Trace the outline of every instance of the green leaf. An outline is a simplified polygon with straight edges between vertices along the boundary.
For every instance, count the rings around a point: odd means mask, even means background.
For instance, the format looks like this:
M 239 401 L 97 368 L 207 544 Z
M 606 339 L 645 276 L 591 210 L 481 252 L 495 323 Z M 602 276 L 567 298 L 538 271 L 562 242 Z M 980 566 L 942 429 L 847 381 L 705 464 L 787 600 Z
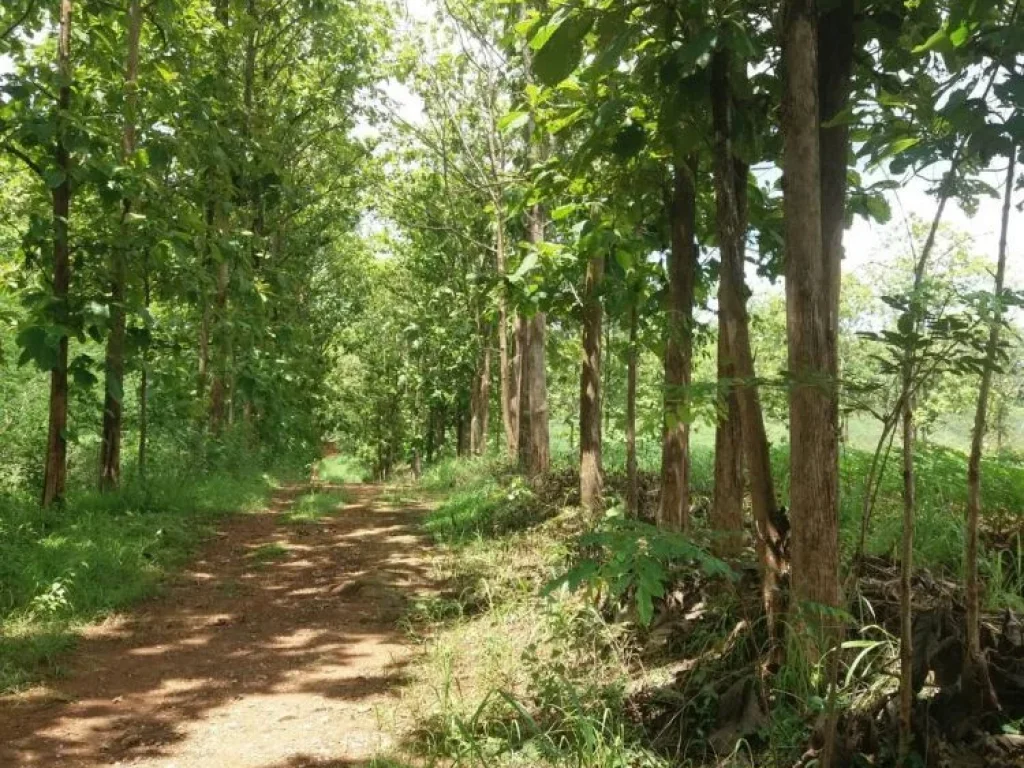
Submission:
M 500 119 L 498 123 L 498 129 L 504 133 L 510 133 L 521 129 L 527 125 L 530 119 L 530 112 L 522 111 L 514 111 L 507 114 Z
M 525 256 L 515 273 L 509 277 L 510 282 L 516 283 L 522 281 L 526 275 L 536 267 L 539 259 L 539 255 L 537 251 L 531 250 Z
M 572 74 L 583 57 L 583 42 L 595 19 L 591 13 L 581 13 L 563 20 L 554 31 L 544 39 L 543 44 L 536 51 L 532 64 L 533 73 L 543 85 L 554 86 Z
M 944 53 L 951 52 L 953 47 L 945 27 L 942 27 L 934 33 L 922 44 L 912 49 L 913 53 L 918 54 L 933 51 Z

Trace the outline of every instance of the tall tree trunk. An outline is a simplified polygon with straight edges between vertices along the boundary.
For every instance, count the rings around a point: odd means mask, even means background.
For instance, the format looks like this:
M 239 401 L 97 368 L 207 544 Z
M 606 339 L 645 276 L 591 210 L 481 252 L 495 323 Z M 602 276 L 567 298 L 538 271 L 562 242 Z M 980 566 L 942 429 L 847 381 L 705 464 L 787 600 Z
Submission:
M 490 339 L 487 333 L 481 333 L 482 347 L 472 390 L 471 401 L 470 448 L 473 455 L 481 455 L 486 452 L 486 443 L 489 424 L 491 361 Z
M 582 362 L 580 380 L 580 489 L 582 506 L 590 512 L 601 508 L 603 493 L 601 403 L 601 343 L 602 321 L 601 289 L 605 267 L 603 255 L 594 255 L 588 261 L 583 299 Z
M 638 468 L 636 446 L 636 411 L 638 350 L 637 346 L 638 324 L 638 309 L 635 301 L 630 304 L 626 394 L 625 425 L 627 485 L 626 498 L 627 512 L 633 519 L 639 515 L 639 495 Z
M 508 350 L 509 316 L 505 292 L 503 287 L 499 290 L 498 305 L 499 314 L 498 321 L 499 373 L 501 403 L 501 412 L 507 453 L 510 458 L 515 456 L 517 447 L 517 434 L 515 423 L 517 415 L 515 411 L 514 381 L 513 366 Z M 496 267 L 499 280 L 503 280 L 506 272 L 504 218 L 499 206 L 495 215 L 495 239 Z
M 835 462 L 828 468 L 833 476 L 836 523 L 838 530 L 839 469 L 839 442 L 843 440 L 840 418 L 839 384 L 841 380 L 838 339 L 843 245 L 843 234 L 846 224 L 846 203 L 850 146 L 848 125 L 842 121 L 834 125 L 830 124 L 846 107 L 850 97 L 852 82 L 851 78 L 855 49 L 855 0 L 839 0 L 827 5 L 827 10 L 820 14 L 817 33 L 819 108 L 819 157 L 821 196 L 821 227 L 825 280 L 829 291 L 828 298 L 829 374 L 832 382 L 830 422 L 822 430 L 835 435 L 836 448 L 829 460 Z M 832 762 L 838 713 L 834 700 L 840 657 L 835 653 L 830 664 L 830 712 L 826 723 L 822 767 L 829 768 Z M 842 641 L 842 626 L 838 625 L 832 642 L 837 645 Z
M 72 0 L 60 0 L 57 58 L 57 68 L 61 83 L 58 94 L 57 113 L 57 136 L 55 154 L 55 165 L 62 175 L 62 181 L 52 192 L 52 208 L 54 235 L 53 291 L 57 308 L 59 324 L 68 326 L 70 273 L 69 222 L 71 193 L 70 158 L 66 143 L 71 94 L 72 65 L 70 44 L 71 40 Z M 57 360 L 51 372 L 47 450 L 45 462 L 42 504 L 48 506 L 63 500 L 66 483 L 67 455 L 68 375 L 68 356 L 69 340 L 66 334 L 59 338 Z
M 110 310 L 111 326 L 107 341 L 105 360 L 105 388 L 99 485 L 101 490 L 109 491 L 117 488 L 120 482 L 124 376 L 124 360 L 126 328 L 126 297 L 127 269 L 126 256 L 122 244 L 129 243 L 128 218 L 133 201 L 126 197 L 122 202 L 120 243 L 114 245 L 111 255 L 111 305 Z M 124 81 L 125 99 L 122 140 L 122 161 L 128 166 L 135 151 L 136 134 L 137 87 L 142 16 L 141 0 L 130 0 L 128 10 L 128 31 L 126 63 Z
M 714 550 L 720 557 L 734 558 L 741 552 L 743 544 L 743 433 L 736 385 L 736 372 L 727 329 L 726 311 L 721 297 L 724 289 L 724 281 L 720 288 L 717 354 L 717 373 L 721 395 L 715 438 L 714 487 L 711 523 L 715 535 Z
M 230 334 L 227 317 L 230 276 L 230 267 L 225 258 L 217 265 L 216 292 L 214 306 L 215 354 L 210 395 L 210 424 L 214 434 L 222 432 L 227 421 L 230 395 L 229 370 L 232 353 Z
M 550 464 L 549 421 L 547 397 L 545 348 L 546 336 L 546 318 L 545 313 L 539 312 L 529 319 L 528 352 L 530 359 L 527 369 L 529 373 L 529 409 L 530 441 L 528 459 L 528 473 L 532 478 L 548 471 Z
M 1016 146 L 1011 146 L 1006 177 L 994 293 L 995 299 L 991 314 L 986 352 L 986 364 L 982 374 L 977 403 L 968 468 L 968 484 L 965 562 L 966 599 L 966 640 L 964 674 L 965 692 L 974 711 L 987 711 L 997 705 L 981 646 L 980 621 L 981 597 L 978 570 L 978 529 L 982 503 L 981 462 L 987 425 L 987 414 L 994 368 L 997 362 L 1003 312 L 1003 299 L 1007 254 L 1007 242 L 1015 172 Z
M 550 464 L 550 455 L 545 354 L 546 328 L 546 315 L 538 310 L 530 317 L 519 316 L 517 332 L 517 354 L 519 358 L 520 385 L 518 402 L 519 424 L 518 447 L 520 468 L 531 478 L 548 471 Z M 528 237 L 532 247 L 538 247 L 544 241 L 544 226 L 545 214 L 539 205 L 533 207 L 528 216 Z
M 695 158 L 675 167 L 669 210 L 671 245 L 667 259 L 668 295 L 664 366 L 664 406 L 665 414 L 661 474 L 661 500 L 658 513 L 658 525 L 669 530 L 683 530 L 688 526 L 689 506 L 689 424 L 688 405 L 692 358 L 694 292 L 698 254 L 695 237 L 696 217 Z
M 514 362 L 515 377 L 515 405 L 516 415 L 517 461 L 520 471 L 524 473 L 528 472 L 528 460 L 531 432 L 529 398 L 529 339 L 530 321 L 528 317 L 519 312 L 516 318 L 516 354 Z
M 770 450 L 760 401 L 750 340 L 745 277 L 745 252 L 747 228 L 747 165 L 735 155 L 732 89 L 732 77 L 744 77 L 744 64 L 734 65 L 727 53 L 719 52 L 713 61 L 711 88 L 713 120 L 715 131 L 715 179 L 717 226 L 721 260 L 719 303 L 720 320 L 719 333 L 725 335 L 735 391 L 735 402 L 730 398 L 728 414 L 737 413 L 741 427 L 740 438 L 750 480 L 752 510 L 757 534 L 757 547 L 762 574 L 762 596 L 770 628 L 774 629 L 776 587 L 780 571 L 779 554 L 781 549 L 780 518 L 772 476 Z M 723 513 L 723 523 L 733 519 Z
M 814 0 L 786 0 L 783 25 L 783 64 L 785 72 L 783 115 L 784 151 L 783 155 L 784 187 L 788 356 L 790 376 L 790 438 L 793 604 L 803 613 L 792 627 L 823 630 L 803 635 L 811 657 L 823 653 L 833 632 L 832 622 L 816 607 L 839 605 L 837 461 L 838 435 L 829 429 L 833 421 L 832 366 L 837 342 L 831 330 L 831 272 L 825 269 L 821 224 L 821 189 L 817 49 L 817 17 Z

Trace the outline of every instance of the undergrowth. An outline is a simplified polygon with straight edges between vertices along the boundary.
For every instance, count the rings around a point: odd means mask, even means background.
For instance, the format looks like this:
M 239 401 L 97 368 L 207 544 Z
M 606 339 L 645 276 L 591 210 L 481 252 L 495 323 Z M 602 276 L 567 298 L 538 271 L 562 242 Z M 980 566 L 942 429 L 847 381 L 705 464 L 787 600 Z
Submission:
M 427 470 L 417 490 L 436 499 L 424 525 L 439 546 L 433 569 L 446 590 L 415 601 L 406 628 L 425 645 L 401 719 L 408 735 L 401 752 L 416 765 L 622 767 L 791 765 L 800 759 L 827 704 L 825 658 L 812 665 L 791 649 L 789 662 L 770 677 L 759 673 L 768 639 L 763 620 L 754 619 L 743 595 L 757 592 L 741 582 L 757 572 L 741 566 L 733 573 L 706 553 L 704 494 L 711 488 L 712 454 L 698 446 L 694 463 L 694 538 L 669 539 L 649 525 L 614 515 L 595 524 L 563 500 L 571 497 L 573 475 L 569 462 L 557 462 L 552 477 L 531 486 L 494 458 L 446 461 Z M 960 569 L 966 460 L 959 452 L 938 448 L 919 452 L 919 530 L 916 555 L 920 566 L 956 576 Z M 989 579 L 988 602 L 992 607 L 1024 606 L 1024 550 L 1019 516 L 1024 507 L 1024 468 L 1007 461 L 991 460 L 983 467 L 989 551 L 984 564 Z M 899 645 L 887 630 L 870 622 L 847 635 L 834 703 L 844 714 L 867 710 L 892 693 Z M 871 455 L 848 448 L 842 458 L 842 542 L 848 557 L 859 533 L 863 481 Z M 899 468 L 891 463 L 885 474 L 866 547 L 869 554 L 888 555 L 899 537 Z M 784 446 L 773 453 L 781 501 L 785 502 L 786 455 Z

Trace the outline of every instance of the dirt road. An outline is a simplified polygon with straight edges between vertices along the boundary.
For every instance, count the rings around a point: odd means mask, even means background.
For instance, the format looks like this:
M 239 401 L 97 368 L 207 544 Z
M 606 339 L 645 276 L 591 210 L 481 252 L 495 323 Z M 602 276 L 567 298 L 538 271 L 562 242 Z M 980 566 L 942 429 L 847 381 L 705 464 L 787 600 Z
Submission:
M 416 533 L 417 509 L 391 507 L 377 501 L 378 488 L 354 485 L 334 514 L 302 525 L 284 521 L 284 514 L 303 489 L 284 490 L 266 512 L 229 518 L 198 559 L 159 596 L 133 612 L 90 629 L 68 662 L 68 674 L 44 691 L 0 700 L 0 766 L 43 766 L 53 768 L 120 765 L 153 768 L 317 768 L 366 766 L 373 756 L 388 749 L 395 731 L 387 712 L 402 688 L 412 651 L 397 625 L 409 595 L 429 587 L 424 542 Z

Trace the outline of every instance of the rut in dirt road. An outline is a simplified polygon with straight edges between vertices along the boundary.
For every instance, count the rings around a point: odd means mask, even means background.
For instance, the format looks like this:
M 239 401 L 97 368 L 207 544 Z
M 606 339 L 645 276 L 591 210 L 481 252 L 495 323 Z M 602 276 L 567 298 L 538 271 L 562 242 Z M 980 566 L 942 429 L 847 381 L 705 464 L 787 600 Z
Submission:
M 160 596 L 126 617 L 110 620 L 88 631 L 68 663 L 68 674 L 45 692 L 0 700 L 0 766 L 43 766 L 53 768 L 117 765 L 157 768 L 289 768 L 363 765 L 391 742 L 388 704 L 400 693 L 411 651 L 396 625 L 409 595 L 430 588 L 416 507 L 392 508 L 378 502 L 373 486 L 349 486 L 336 512 L 314 522 L 293 525 L 282 518 L 303 489 L 285 490 L 267 511 L 230 518 L 193 564 Z

